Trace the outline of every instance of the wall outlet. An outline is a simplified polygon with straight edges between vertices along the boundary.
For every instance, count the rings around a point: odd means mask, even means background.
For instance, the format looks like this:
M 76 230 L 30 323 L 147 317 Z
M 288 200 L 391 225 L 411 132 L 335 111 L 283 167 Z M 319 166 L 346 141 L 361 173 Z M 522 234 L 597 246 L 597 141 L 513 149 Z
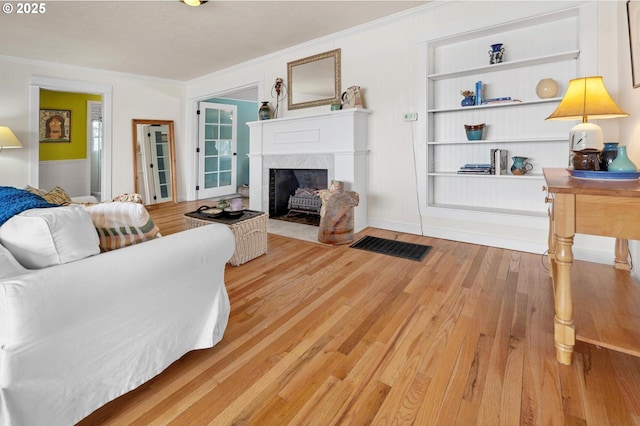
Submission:
M 418 114 L 414 112 L 415 113 L 405 113 L 404 116 L 404 121 L 406 122 L 417 121 L 418 119 Z

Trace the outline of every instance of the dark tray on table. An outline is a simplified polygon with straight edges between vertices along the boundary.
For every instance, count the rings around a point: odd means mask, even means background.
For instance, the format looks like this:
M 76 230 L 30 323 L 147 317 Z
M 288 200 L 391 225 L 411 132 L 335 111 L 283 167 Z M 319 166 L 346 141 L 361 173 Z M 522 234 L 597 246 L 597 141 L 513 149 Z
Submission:
M 202 206 L 198 211 L 186 213 L 185 216 L 197 219 L 221 223 L 229 225 L 243 221 L 264 214 L 264 212 L 245 209 L 241 214 L 233 216 L 228 215 L 227 211 L 222 213 L 222 214 L 214 216 L 209 214 L 203 213 L 199 210 L 209 209 L 214 207 L 210 207 Z

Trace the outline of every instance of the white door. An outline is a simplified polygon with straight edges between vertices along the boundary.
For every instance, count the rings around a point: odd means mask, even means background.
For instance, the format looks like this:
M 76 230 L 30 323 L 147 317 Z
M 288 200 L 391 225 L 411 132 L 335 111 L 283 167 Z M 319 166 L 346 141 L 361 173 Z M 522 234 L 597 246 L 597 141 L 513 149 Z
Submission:
M 90 185 L 90 194 L 101 200 L 101 168 L 102 140 L 103 136 L 102 121 L 102 102 L 94 101 L 87 101 L 88 140 L 88 149 Z
M 198 152 L 199 170 L 197 198 L 202 199 L 228 195 L 236 192 L 236 161 L 237 131 L 237 107 L 233 105 L 203 102 L 199 103 L 199 131 Z

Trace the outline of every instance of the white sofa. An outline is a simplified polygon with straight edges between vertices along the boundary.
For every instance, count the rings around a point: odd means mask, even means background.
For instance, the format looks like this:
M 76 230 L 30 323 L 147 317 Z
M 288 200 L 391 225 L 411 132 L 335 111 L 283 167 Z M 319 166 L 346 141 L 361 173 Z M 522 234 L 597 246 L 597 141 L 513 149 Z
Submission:
M 221 340 L 227 324 L 230 307 L 224 281 L 225 265 L 234 252 L 234 237 L 225 225 L 212 224 L 107 252 L 74 259 L 74 255 L 57 257 L 59 264 L 38 269 L 26 269 L 4 245 L 0 244 L 0 425 L 68 425 L 76 423 L 104 404 L 133 389 L 156 375 L 190 350 L 212 347 Z M 69 244 L 62 239 L 57 243 L 67 251 Z M 4 226 L 10 238 L 10 219 Z

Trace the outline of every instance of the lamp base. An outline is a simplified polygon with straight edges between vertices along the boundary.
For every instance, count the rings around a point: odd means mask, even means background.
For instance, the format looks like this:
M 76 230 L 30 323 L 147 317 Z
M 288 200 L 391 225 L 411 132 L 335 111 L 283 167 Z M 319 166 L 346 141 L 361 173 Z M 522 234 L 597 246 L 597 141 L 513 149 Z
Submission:
M 601 151 L 603 148 L 603 133 L 601 127 L 595 124 L 586 122 L 588 123 L 581 123 L 574 126 L 570 131 L 570 151 L 581 151 L 587 149 L 593 149 Z

